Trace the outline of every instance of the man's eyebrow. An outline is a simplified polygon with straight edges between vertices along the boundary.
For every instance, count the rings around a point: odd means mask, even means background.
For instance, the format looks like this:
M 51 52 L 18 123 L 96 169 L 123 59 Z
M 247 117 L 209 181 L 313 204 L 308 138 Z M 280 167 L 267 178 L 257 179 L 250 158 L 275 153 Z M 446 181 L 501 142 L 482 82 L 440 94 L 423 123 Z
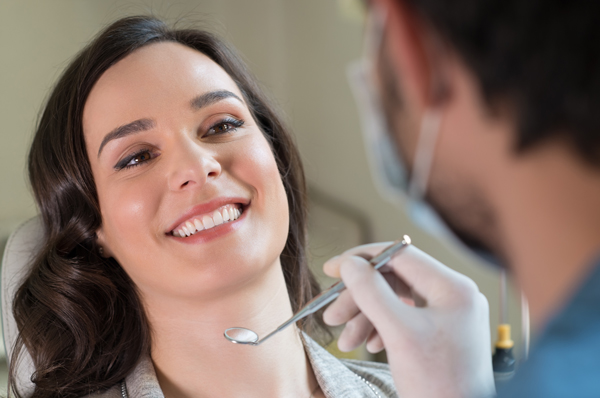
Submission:
M 146 119 L 140 119 L 135 121 L 116 128 L 106 135 L 102 141 L 98 153 L 98 158 L 103 148 L 109 141 L 127 136 L 128 135 L 151 129 L 155 126 L 154 120 L 145 118 Z
M 214 91 L 203 94 L 196 97 L 190 102 L 191 106 L 194 110 L 198 110 L 202 108 L 210 105 L 221 100 L 228 98 L 235 98 L 241 102 L 244 103 L 236 94 L 227 90 L 220 90 L 218 91 Z

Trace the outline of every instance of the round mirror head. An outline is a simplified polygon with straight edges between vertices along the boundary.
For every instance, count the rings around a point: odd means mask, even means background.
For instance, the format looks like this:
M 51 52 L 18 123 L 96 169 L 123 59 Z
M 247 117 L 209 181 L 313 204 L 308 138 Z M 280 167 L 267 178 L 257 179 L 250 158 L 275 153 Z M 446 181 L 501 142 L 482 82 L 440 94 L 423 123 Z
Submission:
M 247 344 L 254 345 L 258 340 L 258 335 L 253 331 L 245 328 L 239 327 L 232 327 L 234 328 L 229 328 L 225 330 L 224 335 L 228 340 L 234 343 L 239 344 Z

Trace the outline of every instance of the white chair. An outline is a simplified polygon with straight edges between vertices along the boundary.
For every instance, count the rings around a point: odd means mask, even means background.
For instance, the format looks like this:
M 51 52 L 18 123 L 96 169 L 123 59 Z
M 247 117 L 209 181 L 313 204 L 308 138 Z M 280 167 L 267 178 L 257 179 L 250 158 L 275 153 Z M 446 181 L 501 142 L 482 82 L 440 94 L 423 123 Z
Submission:
M 5 351 L 7 356 L 7 361 L 10 361 L 13 347 L 18 334 L 16 323 L 12 313 L 12 304 L 15 293 L 27 272 L 33 258 L 41 246 L 44 233 L 41 218 L 39 216 L 29 220 L 22 224 L 12 233 L 7 242 L 2 260 L 1 281 L 2 328 Z M 15 374 L 16 383 L 20 393 L 26 398 L 34 392 L 34 385 L 31 381 L 31 376 L 35 371 L 30 354 L 23 349 Z

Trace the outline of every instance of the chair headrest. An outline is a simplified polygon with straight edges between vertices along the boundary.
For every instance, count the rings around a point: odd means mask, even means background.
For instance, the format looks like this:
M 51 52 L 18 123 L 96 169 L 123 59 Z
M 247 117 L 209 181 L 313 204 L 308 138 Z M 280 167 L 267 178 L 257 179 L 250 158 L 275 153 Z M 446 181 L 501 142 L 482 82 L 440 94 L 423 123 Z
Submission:
M 13 297 L 31 267 L 31 262 L 43 244 L 44 230 L 41 219 L 38 215 L 20 225 L 11 235 L 8 240 L 3 254 L 1 273 L 1 284 L 2 326 L 4 345 L 7 356 L 7 361 L 10 361 L 15 342 L 18 335 L 17 325 L 12 312 Z M 31 381 L 31 377 L 35 370 L 32 359 L 27 350 L 23 349 L 21 353 L 21 358 L 15 372 L 15 380 L 20 393 L 25 397 L 32 395 L 35 386 Z

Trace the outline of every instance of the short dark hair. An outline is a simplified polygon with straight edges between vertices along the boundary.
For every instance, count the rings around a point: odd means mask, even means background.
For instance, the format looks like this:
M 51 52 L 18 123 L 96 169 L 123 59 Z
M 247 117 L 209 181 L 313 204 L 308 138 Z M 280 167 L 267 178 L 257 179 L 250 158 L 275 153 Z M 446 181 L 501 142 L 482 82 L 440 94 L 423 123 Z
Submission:
M 261 90 L 239 56 L 220 40 L 208 32 L 195 29 L 172 29 L 156 17 L 138 16 L 118 20 L 103 31 L 71 62 L 53 90 L 43 111 L 29 154 L 29 177 L 45 228 L 45 240 L 14 300 L 13 311 L 19 330 L 19 336 L 12 355 L 9 380 L 11 391 L 17 395 L 14 374 L 20 351 L 24 345 L 31 354 L 36 370 L 31 380 L 36 384 L 32 398 L 51 397 L 80 397 L 110 387 L 122 380 L 133 368 L 144 353 L 149 353 L 151 336 L 147 319 L 133 282 L 114 259 L 101 257 L 95 233 L 102 223 L 95 183 L 87 155 L 82 124 L 83 109 L 91 89 L 103 73 L 117 62 L 138 49 L 155 42 L 177 42 L 203 53 L 223 68 L 237 84 L 254 118 L 271 146 L 288 199 L 290 225 L 286 243 L 280 258 L 292 308 L 295 312 L 318 293 L 319 288 L 307 265 L 306 245 L 307 194 L 301 160 L 291 134 L 274 106 Z M 324 327 L 323 321 L 312 317 L 299 325 L 305 330 L 308 326 Z
M 483 96 L 492 110 L 501 103 L 507 103 L 515 112 L 518 134 L 516 145 L 519 150 L 526 150 L 545 140 L 552 138 L 566 138 L 583 160 L 600 167 L 600 3 L 592 1 L 557 0 L 403 0 L 423 16 L 434 28 L 459 54 L 478 79 Z

